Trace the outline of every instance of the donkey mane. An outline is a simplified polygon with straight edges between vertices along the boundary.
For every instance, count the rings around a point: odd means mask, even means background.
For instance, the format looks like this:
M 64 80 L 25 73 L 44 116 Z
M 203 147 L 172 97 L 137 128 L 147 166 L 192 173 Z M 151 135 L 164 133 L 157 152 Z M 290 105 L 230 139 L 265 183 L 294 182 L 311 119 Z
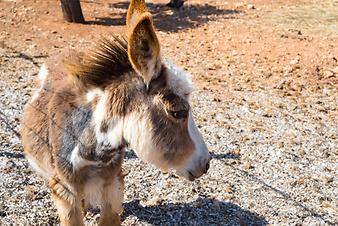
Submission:
M 112 82 L 121 78 L 121 76 L 129 72 L 134 71 L 128 57 L 127 47 L 128 43 L 124 36 L 119 36 L 113 35 L 111 38 L 103 37 L 98 41 L 96 43 L 95 48 L 80 56 L 76 59 L 69 59 L 63 62 L 66 69 L 69 73 L 71 77 L 71 79 L 75 79 L 81 82 L 83 86 L 90 87 L 99 87 L 104 88 Z

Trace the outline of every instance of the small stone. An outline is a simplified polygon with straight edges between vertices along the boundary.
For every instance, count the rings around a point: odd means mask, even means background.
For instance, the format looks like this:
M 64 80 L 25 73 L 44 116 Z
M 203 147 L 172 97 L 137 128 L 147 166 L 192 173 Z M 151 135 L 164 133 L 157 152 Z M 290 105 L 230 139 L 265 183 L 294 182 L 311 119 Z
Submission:
M 240 149 L 234 149 L 236 150 L 231 150 L 230 153 L 234 155 L 240 155 Z
M 2 162 L 1 161 L 0 168 L 0 169 L 7 173 L 13 171 L 15 169 L 16 165 L 12 160 L 6 160 Z
M 25 189 L 25 199 L 28 200 L 34 200 L 34 198 L 36 194 L 35 190 L 33 186 L 27 186 Z
M 216 70 L 215 66 L 211 64 L 209 64 L 206 66 L 208 70 Z
M 295 65 L 299 63 L 299 59 L 295 59 L 293 60 L 292 60 L 288 63 L 291 65 Z
M 337 75 L 338 73 L 338 66 L 337 66 L 331 71 Z
M 223 200 L 229 200 L 233 199 L 234 196 L 231 194 L 224 194 L 223 196 Z
M 0 217 L 6 217 L 7 215 L 5 211 L 1 210 L 0 211 Z
M 146 202 L 146 205 L 149 206 L 153 206 L 161 204 L 163 200 L 159 197 L 157 196 L 156 196 L 152 198 Z
M 247 162 L 243 164 L 243 168 L 246 170 L 252 169 L 253 167 L 251 163 L 249 162 Z
M 233 193 L 234 191 L 232 187 L 230 186 L 228 186 L 223 190 L 228 193 Z
M 213 100 L 215 102 L 221 102 L 221 99 L 215 97 Z
M 302 147 L 298 152 L 299 155 L 304 156 L 306 153 L 304 149 Z
M 247 9 L 255 9 L 255 6 L 253 4 L 249 4 L 248 6 L 247 4 Z
M 332 182 L 333 182 L 333 177 L 332 176 L 324 175 L 325 176 L 320 176 L 319 179 L 326 184 L 328 184 Z
M 331 202 L 327 201 L 323 201 L 322 204 L 322 206 L 326 208 L 330 208 L 332 206 Z
M 290 73 L 294 71 L 294 68 L 292 66 L 288 65 L 288 66 L 283 67 L 283 71 L 286 73 Z
M 324 72 L 324 76 L 325 78 L 329 78 L 334 77 L 334 73 L 331 71 L 328 70 Z
M 300 177 L 297 181 L 298 186 L 299 185 L 302 185 L 306 183 L 307 178 L 305 177 Z

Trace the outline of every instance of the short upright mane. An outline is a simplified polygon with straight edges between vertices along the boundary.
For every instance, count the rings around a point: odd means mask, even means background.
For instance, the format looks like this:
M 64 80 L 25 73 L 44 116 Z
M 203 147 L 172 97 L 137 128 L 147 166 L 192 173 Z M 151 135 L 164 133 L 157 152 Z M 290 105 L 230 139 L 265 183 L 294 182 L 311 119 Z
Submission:
M 71 59 L 70 62 L 64 62 L 66 68 L 70 74 L 72 79 L 76 78 L 78 80 L 85 86 L 104 87 L 111 83 L 111 82 L 120 78 L 124 74 L 133 70 L 130 62 L 128 58 L 128 54 L 127 49 L 128 44 L 126 38 L 113 35 L 112 38 L 101 38 L 96 44 L 95 48 L 82 56 L 79 56 L 78 59 Z

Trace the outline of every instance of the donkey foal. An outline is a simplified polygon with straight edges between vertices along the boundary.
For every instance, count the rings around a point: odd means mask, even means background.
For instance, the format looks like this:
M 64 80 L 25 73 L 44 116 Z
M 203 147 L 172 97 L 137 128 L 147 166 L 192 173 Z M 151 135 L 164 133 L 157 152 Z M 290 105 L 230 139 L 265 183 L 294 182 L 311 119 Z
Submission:
M 21 132 L 25 155 L 33 169 L 49 182 L 53 200 L 57 208 L 62 225 L 83 225 L 83 212 L 89 205 L 100 206 L 101 213 L 99 225 L 119 225 L 123 199 L 123 179 L 121 168 L 125 147 L 131 147 L 140 158 L 164 170 L 175 169 L 179 175 L 191 180 L 199 177 L 208 171 L 210 157 L 205 143 L 194 122 L 188 96 L 192 88 L 191 82 L 180 69 L 161 58 L 160 45 L 154 30 L 152 17 L 147 10 L 143 0 L 134 0 L 129 6 L 127 18 L 128 40 L 115 36 L 110 39 L 101 40 L 95 50 L 86 54 L 74 53 L 62 61 L 52 60 L 42 66 L 39 74 L 40 88 L 25 107 Z

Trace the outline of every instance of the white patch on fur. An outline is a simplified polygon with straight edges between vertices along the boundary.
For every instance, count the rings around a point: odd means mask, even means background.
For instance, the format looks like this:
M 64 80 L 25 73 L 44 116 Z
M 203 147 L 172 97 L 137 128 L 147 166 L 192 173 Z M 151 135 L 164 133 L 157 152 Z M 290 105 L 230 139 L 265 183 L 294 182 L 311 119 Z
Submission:
M 151 163 L 158 167 L 164 171 L 172 167 L 179 171 L 184 177 L 189 178 L 188 170 L 197 177 L 201 176 L 204 173 L 206 164 L 210 159 L 210 155 L 207 148 L 202 136 L 199 131 L 193 119 L 191 111 L 189 114 L 188 129 L 189 134 L 194 144 L 195 149 L 193 153 L 187 160 L 185 163 L 179 166 L 171 166 L 170 163 L 163 159 L 163 154 L 162 150 L 158 150 L 158 147 L 154 144 L 152 135 L 151 130 L 151 126 L 150 121 L 147 117 L 134 113 L 130 114 L 125 117 L 124 124 L 124 132 L 123 136 L 129 144 L 129 147 L 135 151 L 138 157 L 142 159 L 143 161 Z
M 195 147 L 195 151 L 193 155 L 191 155 L 185 167 L 188 170 L 196 176 L 201 176 L 204 172 L 205 167 L 207 162 L 209 162 L 210 158 L 210 154 L 201 134 L 198 129 L 193 119 L 193 117 L 191 111 L 189 112 L 188 125 L 188 130 L 190 137 L 191 138 L 193 142 Z
M 106 116 L 106 107 L 107 103 L 108 95 L 107 93 L 103 93 L 100 97 L 100 98 L 93 113 L 93 121 L 95 128 L 96 137 L 98 141 L 103 141 L 105 138 L 104 134 L 102 134 L 101 129 L 101 125 Z
M 49 72 L 47 67 L 46 64 L 43 64 L 40 69 L 38 76 L 40 82 L 40 86 L 43 86 L 47 78 Z
M 105 142 L 109 142 L 112 148 L 118 147 L 123 139 L 122 135 L 123 125 L 123 121 L 120 119 L 111 119 L 108 123 L 108 129 L 106 133 L 101 131 L 101 125 L 105 118 L 107 113 L 106 110 L 107 103 L 108 99 L 108 94 L 106 93 L 102 93 L 93 114 L 93 121 L 95 129 L 96 138 L 98 143 Z
M 198 151 L 199 155 L 206 158 L 209 157 L 208 149 L 207 148 L 202 136 L 197 127 L 194 121 L 193 116 L 191 111 L 189 112 L 188 123 L 188 128 L 189 134 L 191 138 L 194 143 L 195 147 Z
M 106 186 L 107 181 L 101 178 L 96 177 L 92 177 L 85 183 L 84 188 L 85 199 L 91 206 L 96 207 L 98 206 L 101 207 L 105 206 L 107 204 L 111 204 L 112 210 L 116 213 L 121 214 L 123 209 L 122 207 L 123 199 L 123 185 L 120 181 L 118 176 L 115 176 L 111 184 Z
M 47 67 L 46 64 L 43 64 L 40 69 L 38 75 L 39 82 L 40 84 L 40 88 L 36 91 L 35 92 L 32 97 L 30 103 L 33 103 L 39 96 L 39 95 L 45 84 L 45 82 L 47 78 L 49 72 Z
M 114 148 L 118 147 L 121 143 L 123 139 L 123 121 L 120 119 L 114 119 L 116 120 L 111 120 L 111 121 L 108 126 L 108 130 L 106 134 L 106 138 L 111 146 Z
M 79 153 L 79 146 L 77 145 L 73 150 L 71 154 L 70 161 L 72 164 L 74 170 L 77 170 L 82 168 L 86 166 L 92 165 L 96 165 L 99 163 L 93 161 L 87 160 L 81 157 Z
M 161 150 L 157 150 L 157 148 L 154 144 L 152 139 L 152 135 L 150 126 L 150 122 L 147 118 L 136 113 L 133 113 L 126 116 L 124 120 L 124 127 L 123 132 L 124 132 L 123 136 L 129 144 L 129 147 L 135 151 L 138 157 L 142 159 L 143 161 L 151 163 L 158 167 L 162 170 L 166 170 L 169 168 L 168 164 L 163 159 L 161 154 Z
M 97 104 L 93 114 L 94 123 L 96 131 L 96 132 L 100 130 L 101 124 L 104 119 L 105 119 L 106 113 L 106 107 L 108 99 L 108 94 L 107 93 L 103 93 L 100 97 L 100 98 Z
M 87 92 L 86 95 L 86 99 L 87 103 L 89 103 L 93 101 L 95 97 L 101 97 L 103 95 L 103 91 L 101 89 L 95 88 L 97 89 L 93 89 Z
M 165 63 L 169 71 L 168 80 L 168 86 L 178 95 L 182 97 L 188 97 L 190 93 L 191 93 L 193 89 L 193 85 L 191 80 L 191 76 L 185 72 L 180 68 L 168 60 L 166 60 Z

